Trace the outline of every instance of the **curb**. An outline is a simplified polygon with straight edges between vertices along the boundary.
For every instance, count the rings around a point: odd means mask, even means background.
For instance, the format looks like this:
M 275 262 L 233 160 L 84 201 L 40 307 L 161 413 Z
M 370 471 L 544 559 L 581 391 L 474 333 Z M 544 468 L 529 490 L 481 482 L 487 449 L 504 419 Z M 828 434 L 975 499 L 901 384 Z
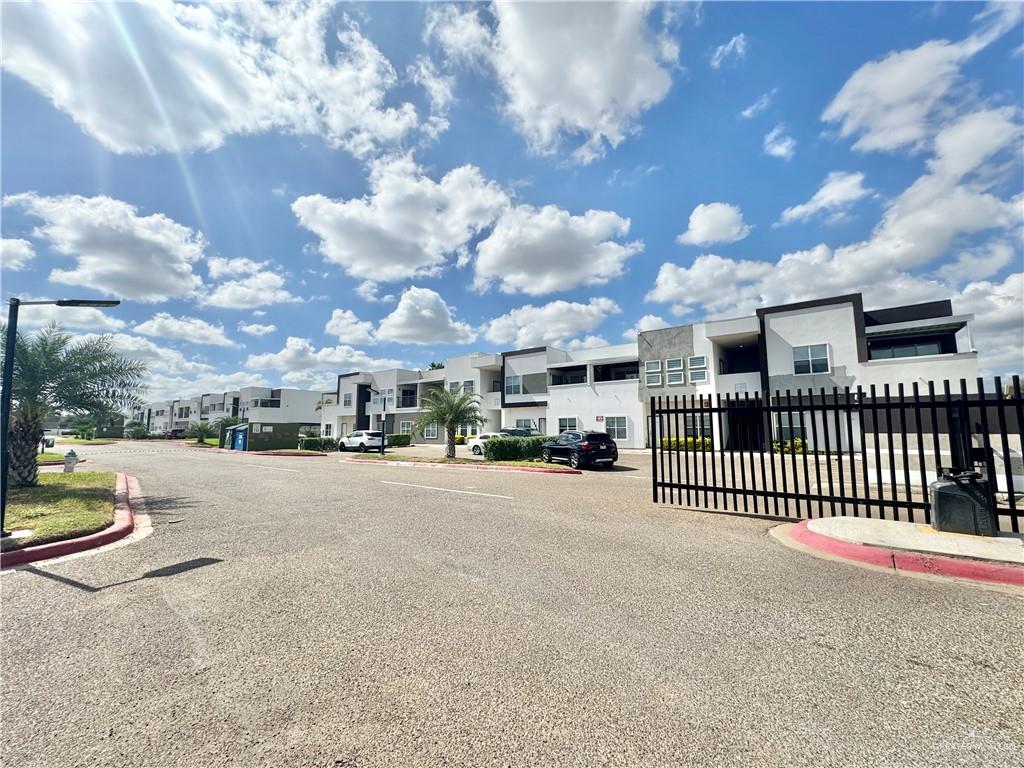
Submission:
M 326 457 L 327 453 L 315 453 L 303 454 L 277 451 L 273 450 L 267 451 L 253 451 L 235 452 L 237 453 L 258 456 L 276 456 L 296 458 L 319 458 Z
M 64 466 L 64 460 L 57 460 L 55 461 L 51 461 L 37 462 L 37 466 L 41 467 L 48 466 Z M 87 459 L 79 459 L 78 464 L 82 464 L 87 462 Z
M 104 530 L 78 538 L 48 543 L 0 553 L 0 570 L 38 561 L 62 556 L 100 547 L 124 538 L 134 530 L 135 522 L 130 503 L 129 478 L 124 473 L 117 473 L 114 507 L 114 522 Z
M 357 464 L 361 465 L 426 467 L 450 469 L 467 469 L 475 471 L 510 472 L 538 473 L 568 475 L 580 475 L 584 473 L 580 470 L 555 468 L 503 467 L 490 466 L 486 465 L 476 466 L 471 464 L 451 463 L 423 462 L 376 460 L 340 459 L 341 463 Z
M 792 540 L 806 548 L 838 558 L 892 570 L 1012 586 L 1024 587 L 1024 566 L 940 555 L 932 555 L 844 541 L 811 531 L 808 527 L 809 521 L 805 520 L 791 527 L 785 534 Z

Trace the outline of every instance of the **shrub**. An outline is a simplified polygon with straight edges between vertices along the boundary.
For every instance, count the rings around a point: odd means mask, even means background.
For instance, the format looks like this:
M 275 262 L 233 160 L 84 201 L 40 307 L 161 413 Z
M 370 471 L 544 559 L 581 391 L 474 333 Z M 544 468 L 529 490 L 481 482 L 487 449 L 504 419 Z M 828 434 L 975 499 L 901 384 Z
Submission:
M 487 460 L 498 461 L 526 460 L 540 457 L 543 444 L 555 438 L 549 436 L 511 437 L 493 438 L 484 442 L 484 455 Z
M 807 453 L 807 446 L 805 440 L 801 438 L 796 438 L 792 441 L 785 441 L 781 443 L 777 441 L 772 442 L 772 448 L 774 453 L 799 454 L 803 454 Z
M 337 445 L 333 438 L 309 437 L 301 437 L 298 442 L 298 449 L 305 450 L 329 452 L 337 449 Z
M 707 451 L 713 449 L 712 437 L 692 437 L 680 438 L 662 438 L 661 443 L 663 449 L 694 451 Z
M 455 445 L 466 445 L 466 437 L 460 434 L 456 434 L 454 439 Z
M 405 447 L 411 445 L 411 435 L 407 434 L 388 434 L 386 437 L 388 447 Z

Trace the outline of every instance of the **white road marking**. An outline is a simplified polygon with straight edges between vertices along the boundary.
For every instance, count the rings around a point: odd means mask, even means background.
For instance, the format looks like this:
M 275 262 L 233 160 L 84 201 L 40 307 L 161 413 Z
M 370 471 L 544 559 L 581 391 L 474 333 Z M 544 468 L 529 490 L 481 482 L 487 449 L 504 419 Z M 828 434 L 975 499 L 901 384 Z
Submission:
M 445 492 L 472 495 L 483 496 L 513 500 L 514 497 L 502 495 L 455 489 L 437 487 L 424 485 L 387 481 L 380 481 L 385 484 L 410 487 Z
M 301 470 L 290 469 L 277 467 L 266 465 L 252 464 L 248 464 L 250 466 L 269 469 L 278 471 L 282 471 L 295 473 L 299 473 Z M 245 464 L 248 462 L 237 462 L 241 464 Z

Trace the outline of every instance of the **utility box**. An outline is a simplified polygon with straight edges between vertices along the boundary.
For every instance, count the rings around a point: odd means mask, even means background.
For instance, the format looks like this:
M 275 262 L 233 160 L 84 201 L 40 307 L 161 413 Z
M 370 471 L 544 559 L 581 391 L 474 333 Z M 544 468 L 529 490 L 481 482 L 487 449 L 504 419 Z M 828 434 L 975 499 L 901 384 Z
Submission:
M 944 469 L 941 476 L 929 486 L 933 528 L 938 531 L 985 536 L 998 536 L 994 498 L 988 481 L 975 472 L 956 472 Z

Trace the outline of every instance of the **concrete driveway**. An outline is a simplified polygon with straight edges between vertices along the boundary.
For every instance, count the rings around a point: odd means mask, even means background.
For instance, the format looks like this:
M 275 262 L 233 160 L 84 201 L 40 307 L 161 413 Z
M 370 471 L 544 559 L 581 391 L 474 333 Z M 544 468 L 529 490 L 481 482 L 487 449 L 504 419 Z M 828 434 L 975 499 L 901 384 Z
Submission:
M 565 476 L 343 464 L 336 457 L 304 459 L 210 453 L 165 443 L 125 443 L 81 449 L 91 469 L 119 469 L 140 478 L 155 532 L 126 547 L 0 575 L 3 653 L 2 752 L 4 765 L 245 766 L 670 766 L 685 765 L 1016 766 L 1024 763 L 1024 649 L 1024 603 L 1017 597 L 949 583 L 913 580 L 820 560 L 781 547 L 767 535 L 771 522 L 680 511 L 651 504 L 643 454 L 618 471 Z

